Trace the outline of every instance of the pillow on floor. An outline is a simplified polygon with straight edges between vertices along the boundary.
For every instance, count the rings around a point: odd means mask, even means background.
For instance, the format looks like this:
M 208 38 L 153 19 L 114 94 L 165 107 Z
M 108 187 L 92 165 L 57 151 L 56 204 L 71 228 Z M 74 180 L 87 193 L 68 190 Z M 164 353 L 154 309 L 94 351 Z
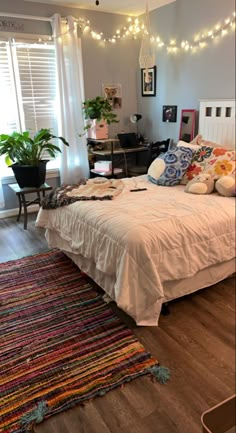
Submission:
M 148 170 L 148 177 L 150 181 L 158 185 L 167 186 L 171 186 L 179 184 L 189 165 L 191 161 L 193 153 L 192 149 L 185 147 L 178 147 L 168 150 L 166 153 L 162 154 L 157 158 L 153 161 Z

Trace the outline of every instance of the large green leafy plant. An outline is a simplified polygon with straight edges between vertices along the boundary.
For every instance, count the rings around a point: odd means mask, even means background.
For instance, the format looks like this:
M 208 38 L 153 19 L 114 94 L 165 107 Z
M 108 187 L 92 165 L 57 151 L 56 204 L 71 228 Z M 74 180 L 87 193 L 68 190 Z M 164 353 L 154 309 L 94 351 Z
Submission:
M 43 153 L 47 152 L 52 158 L 55 158 L 58 152 L 61 152 L 60 148 L 56 145 L 50 141 L 54 139 L 60 139 L 65 146 L 69 146 L 69 143 L 62 137 L 58 137 L 52 134 L 50 129 L 40 129 L 31 139 L 29 131 L 25 131 L 21 133 L 15 132 L 9 135 L 5 134 L 0 134 L 0 156 L 5 154 L 5 160 L 7 165 L 11 165 L 15 163 L 22 165 L 28 165 L 35 166 L 39 165 L 42 158 Z
M 98 96 L 93 99 L 88 99 L 83 102 L 83 108 L 84 114 L 86 119 L 92 119 L 90 120 L 96 119 L 99 123 L 102 119 L 106 121 L 109 126 L 112 123 L 118 123 L 117 116 L 113 111 L 113 109 L 108 99 Z M 85 129 L 89 129 L 90 125 L 86 125 Z

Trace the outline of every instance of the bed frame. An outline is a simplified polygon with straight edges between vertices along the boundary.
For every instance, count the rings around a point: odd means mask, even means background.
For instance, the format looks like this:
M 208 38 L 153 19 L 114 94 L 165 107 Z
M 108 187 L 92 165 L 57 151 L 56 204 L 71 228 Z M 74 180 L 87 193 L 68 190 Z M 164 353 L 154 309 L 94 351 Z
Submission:
M 223 145 L 225 147 L 230 149 L 235 148 L 235 100 L 228 99 L 230 100 L 200 100 L 199 123 L 199 134 L 201 134 L 205 140 L 209 140 Z

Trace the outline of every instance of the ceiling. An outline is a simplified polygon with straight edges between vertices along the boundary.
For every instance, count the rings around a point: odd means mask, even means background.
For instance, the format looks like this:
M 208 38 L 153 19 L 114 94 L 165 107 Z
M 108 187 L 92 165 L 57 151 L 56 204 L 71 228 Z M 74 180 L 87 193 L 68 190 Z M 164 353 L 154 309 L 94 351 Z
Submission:
M 99 0 L 100 5 L 96 7 L 95 0 L 24 0 L 27 2 L 44 3 L 78 8 L 82 9 L 93 10 L 104 12 L 120 14 L 135 16 L 145 13 L 146 1 L 144 0 Z M 162 6 L 177 0 L 149 0 L 148 3 L 149 11 L 156 9 Z

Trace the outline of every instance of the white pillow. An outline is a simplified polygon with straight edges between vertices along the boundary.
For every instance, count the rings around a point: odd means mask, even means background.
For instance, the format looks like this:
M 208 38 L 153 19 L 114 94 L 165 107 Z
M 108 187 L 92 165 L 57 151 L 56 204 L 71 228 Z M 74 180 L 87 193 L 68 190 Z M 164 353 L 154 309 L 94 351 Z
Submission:
M 227 197 L 232 197 L 236 196 L 236 179 L 234 175 L 225 175 L 227 176 L 223 176 L 216 181 L 215 186 L 216 191 L 221 195 Z
M 177 143 L 177 147 L 187 147 L 195 151 L 199 150 L 202 147 L 197 144 L 184 142 L 184 141 L 181 140 Z
M 185 147 L 176 147 L 175 149 L 171 149 L 164 153 L 159 155 L 150 165 L 148 171 L 148 179 L 152 182 L 158 185 L 165 186 L 171 186 L 179 184 L 187 169 L 192 159 L 193 150 L 189 148 Z
M 166 164 L 165 163 L 163 159 L 157 158 L 151 163 L 151 164 L 148 170 L 148 175 L 155 179 L 159 179 L 164 172 Z

